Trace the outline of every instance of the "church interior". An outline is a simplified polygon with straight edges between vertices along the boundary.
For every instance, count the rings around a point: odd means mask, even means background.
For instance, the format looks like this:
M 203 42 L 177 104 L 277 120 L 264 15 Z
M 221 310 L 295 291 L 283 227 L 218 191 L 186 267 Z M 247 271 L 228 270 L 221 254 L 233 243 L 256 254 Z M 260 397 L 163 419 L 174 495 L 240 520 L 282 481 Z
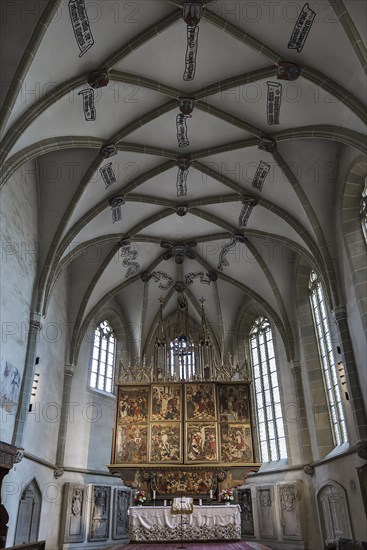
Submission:
M 367 149 L 366 132 L 367 2 L 361 0 L 215 0 L 1 0 L 1 104 L 0 123 L 1 325 L 0 548 L 63 550 L 128 548 L 130 544 L 169 543 L 237 542 L 242 548 L 284 550 L 360 549 L 367 547 L 367 369 Z

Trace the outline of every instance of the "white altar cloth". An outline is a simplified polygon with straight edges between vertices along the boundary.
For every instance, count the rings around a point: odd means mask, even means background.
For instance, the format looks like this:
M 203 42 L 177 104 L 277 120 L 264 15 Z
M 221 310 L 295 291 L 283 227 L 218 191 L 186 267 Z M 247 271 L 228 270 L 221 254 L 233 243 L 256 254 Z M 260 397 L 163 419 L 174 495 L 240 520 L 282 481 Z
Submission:
M 240 505 L 214 505 L 212 506 L 195 506 L 192 514 L 183 516 L 182 534 L 181 530 L 181 514 L 171 514 L 171 508 L 162 506 L 129 507 L 129 530 L 130 540 L 136 542 L 150 541 L 154 542 L 163 541 L 182 540 L 188 541 L 193 540 L 239 540 L 241 536 Z

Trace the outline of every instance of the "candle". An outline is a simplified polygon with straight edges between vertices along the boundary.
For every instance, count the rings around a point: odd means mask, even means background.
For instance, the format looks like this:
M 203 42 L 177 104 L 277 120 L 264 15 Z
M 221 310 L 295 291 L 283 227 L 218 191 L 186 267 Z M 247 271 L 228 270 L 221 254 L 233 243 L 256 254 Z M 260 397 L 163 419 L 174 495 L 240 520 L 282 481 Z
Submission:
M 199 505 L 202 506 L 202 499 L 199 499 Z
M 156 498 L 156 492 L 157 491 L 153 490 L 153 500 L 157 499 Z
M 210 499 L 214 498 L 213 497 L 213 492 L 214 491 L 210 490 Z
M 164 500 L 164 506 L 167 506 L 167 500 Z

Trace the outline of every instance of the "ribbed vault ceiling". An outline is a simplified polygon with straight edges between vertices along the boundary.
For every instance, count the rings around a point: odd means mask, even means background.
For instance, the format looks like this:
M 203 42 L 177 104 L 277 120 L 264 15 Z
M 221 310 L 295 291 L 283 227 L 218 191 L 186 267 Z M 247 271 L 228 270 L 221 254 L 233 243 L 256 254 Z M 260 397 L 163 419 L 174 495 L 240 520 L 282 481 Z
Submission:
M 2 183 L 29 159 L 38 159 L 41 228 L 40 245 L 48 245 L 48 254 L 43 254 L 36 300 L 37 310 L 45 314 L 57 280 L 66 268 L 70 270 L 70 323 L 76 323 L 72 339 L 72 360 L 86 327 L 108 303 L 120 308 L 126 323 L 133 327 L 137 355 L 146 353 L 153 334 L 161 295 L 165 301 L 165 316 L 174 312 L 177 296 L 174 283 L 184 281 L 193 317 L 199 319 L 199 298 L 205 297 L 206 311 L 219 352 L 228 352 L 245 304 L 256 301 L 290 340 L 294 316 L 290 291 L 298 258 L 303 256 L 330 283 L 332 301 L 338 302 L 330 245 L 334 237 L 334 196 L 337 192 L 338 163 L 343 151 L 366 152 L 365 67 L 367 62 L 362 23 L 366 18 L 366 3 L 362 0 L 334 0 L 278 2 L 206 1 L 200 22 L 195 79 L 183 81 L 187 31 L 180 0 L 84 1 L 95 43 L 81 56 L 71 24 L 67 1 L 43 2 L 44 12 L 37 24 L 30 19 L 28 36 L 17 36 L 11 24 L 5 29 L 7 45 L 17 51 L 7 60 L 7 76 L 14 82 L 2 105 Z M 94 90 L 96 120 L 85 120 L 81 91 L 89 90 L 88 74 L 101 67 L 109 71 L 109 85 Z M 301 51 L 286 47 L 305 4 L 316 14 Z M 191 118 L 186 119 L 189 146 L 178 148 L 176 129 L 179 97 L 195 100 Z M 195 241 L 190 258 L 184 254 L 182 265 L 163 257 L 162 240 L 174 245 Z M 276 89 L 282 88 L 279 125 L 267 123 L 268 83 Z M 190 160 L 186 196 L 177 196 L 178 158 Z M 285 61 L 297 64 L 302 74 L 294 81 L 277 79 L 278 65 Z M 258 200 L 244 228 L 238 225 L 244 194 Z M 261 190 L 253 187 L 256 169 L 264 164 L 270 167 Z M 100 169 L 110 162 L 117 181 L 106 188 Z M 121 219 L 113 223 L 110 201 L 122 195 Z M 277 147 L 272 153 L 258 147 L 263 137 L 273 140 Z M 118 154 L 103 160 L 99 150 L 112 143 Z M 223 266 L 218 267 L 226 245 L 230 245 Z M 197 274 L 189 285 L 188 274 Z M 240 233 L 245 239 L 232 240 Z

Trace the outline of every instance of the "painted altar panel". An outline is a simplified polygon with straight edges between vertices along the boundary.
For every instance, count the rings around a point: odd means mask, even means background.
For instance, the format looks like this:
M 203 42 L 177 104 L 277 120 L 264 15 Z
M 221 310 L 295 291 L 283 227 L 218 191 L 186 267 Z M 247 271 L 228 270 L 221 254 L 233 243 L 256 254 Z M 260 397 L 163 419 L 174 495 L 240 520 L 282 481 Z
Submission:
M 153 384 L 151 390 L 151 421 L 182 421 L 182 384 Z
M 112 459 L 113 464 L 123 467 L 165 464 L 178 466 L 213 465 L 243 466 L 253 463 L 253 447 L 251 429 L 249 391 L 248 384 L 236 383 L 213 382 L 205 384 L 197 382 L 181 383 L 167 381 L 147 383 L 119 385 L 116 409 L 114 447 Z
M 118 464 L 128 464 L 147 463 L 148 459 L 148 424 L 127 424 L 125 425 L 117 425 L 116 446 L 115 445 L 114 461 Z
M 199 462 L 204 463 L 218 462 L 218 446 L 217 425 L 215 422 L 209 423 L 196 423 L 188 422 L 186 425 L 186 450 L 185 463 L 195 463 Z
M 156 471 L 154 478 L 154 486 L 159 494 L 168 497 L 172 495 L 184 493 L 184 494 L 199 495 L 207 495 L 211 489 L 215 486 L 213 471 L 207 471 L 203 469 L 194 470 L 184 469 L 179 470 L 175 469 L 174 470 Z
M 218 385 L 218 399 L 219 421 L 222 422 L 239 422 L 249 424 L 250 422 L 250 412 L 249 389 L 248 385 L 228 384 L 223 385 Z
M 117 423 L 144 423 L 148 422 L 149 386 L 120 386 L 118 394 L 118 410 Z
M 251 429 L 249 425 L 245 425 L 229 423 L 220 425 L 220 435 L 221 447 L 220 445 L 221 462 L 233 464 L 244 464 L 253 462 L 252 438 L 251 433 Z
M 216 420 L 216 407 L 215 384 L 185 384 L 185 394 L 186 420 L 189 421 L 203 421 L 201 422 Z
M 167 463 L 178 463 L 182 462 L 182 436 L 181 423 L 176 423 L 162 422 L 160 423 L 151 423 L 150 432 L 149 458 L 150 462 Z

